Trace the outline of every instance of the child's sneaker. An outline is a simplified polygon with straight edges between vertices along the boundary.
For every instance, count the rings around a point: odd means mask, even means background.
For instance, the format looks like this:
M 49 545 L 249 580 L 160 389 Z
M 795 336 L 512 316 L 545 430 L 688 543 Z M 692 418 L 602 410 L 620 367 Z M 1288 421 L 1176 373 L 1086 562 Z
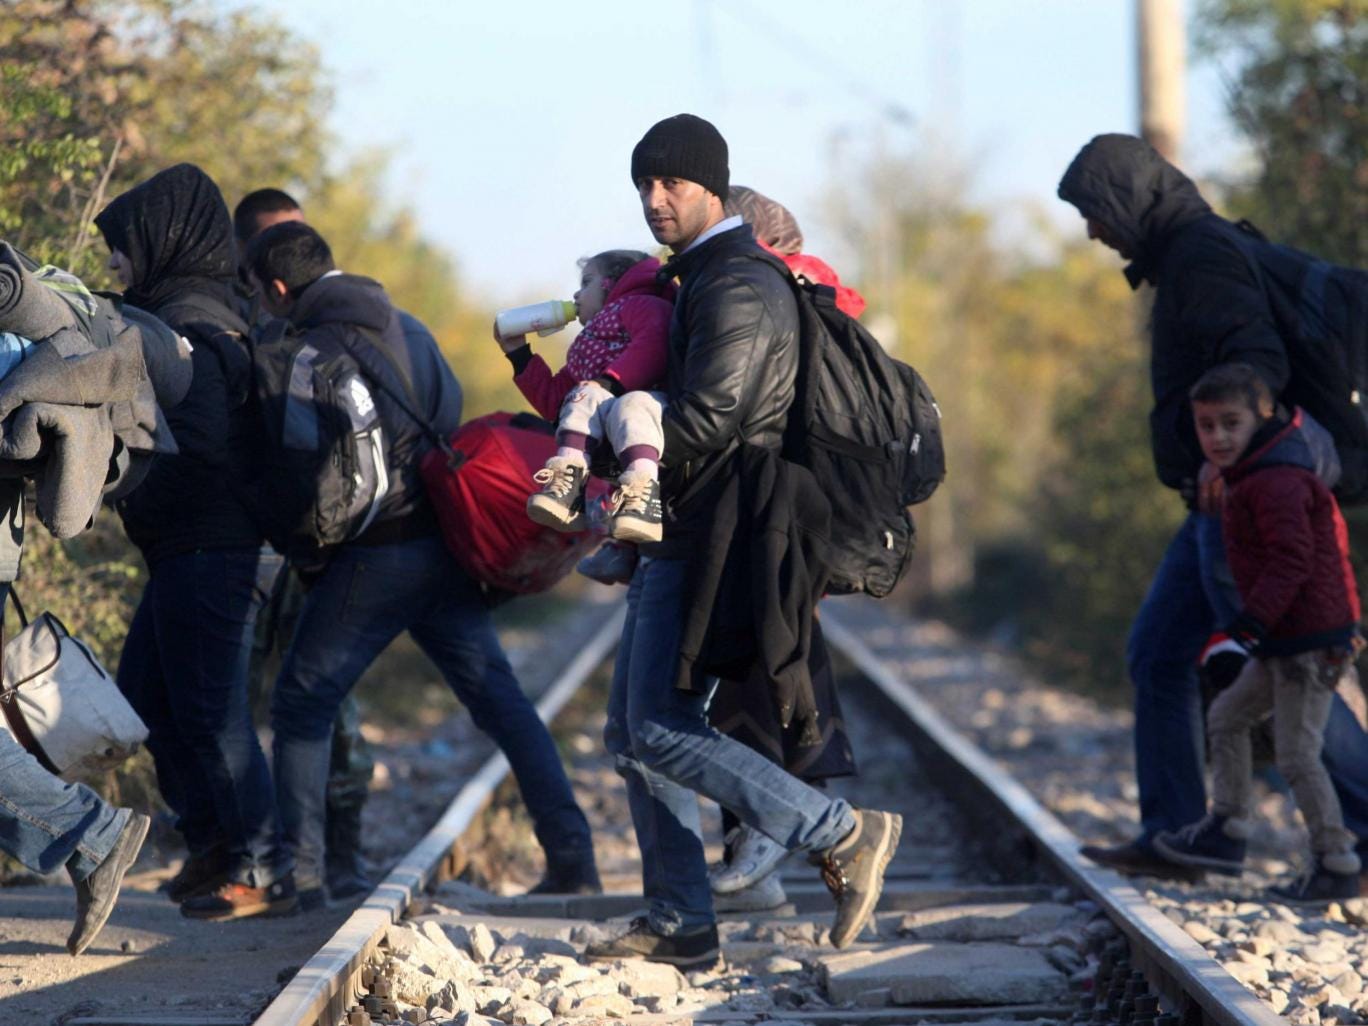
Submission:
M 610 524 L 610 536 L 616 540 L 638 543 L 661 541 L 663 514 L 658 480 L 645 472 L 628 470 L 618 477 L 618 487 L 613 495 L 614 512 Z
M 1154 837 L 1153 848 L 1164 858 L 1183 865 L 1193 866 L 1232 876 L 1241 876 L 1246 850 L 1249 825 L 1245 820 L 1209 814 L 1200 820 L 1174 831 L 1162 832 Z
M 638 554 L 635 547 L 627 544 L 611 541 L 607 541 L 591 555 L 581 560 L 577 566 L 578 572 L 594 580 L 607 585 L 626 584 L 630 583 L 638 561 Z
M 563 531 L 581 531 L 589 526 L 585 515 L 584 488 L 588 473 L 587 463 L 582 460 L 556 456 L 549 459 L 543 468 L 534 474 L 534 481 L 544 487 L 528 498 L 527 507 L 528 516 L 537 523 Z
M 1323 904 L 1333 901 L 1341 901 L 1358 897 L 1360 888 L 1359 874 L 1361 867 L 1357 856 L 1350 852 L 1325 854 L 1317 857 L 1313 868 L 1303 876 L 1290 883 L 1269 888 L 1268 893 L 1272 900 L 1286 904 Z

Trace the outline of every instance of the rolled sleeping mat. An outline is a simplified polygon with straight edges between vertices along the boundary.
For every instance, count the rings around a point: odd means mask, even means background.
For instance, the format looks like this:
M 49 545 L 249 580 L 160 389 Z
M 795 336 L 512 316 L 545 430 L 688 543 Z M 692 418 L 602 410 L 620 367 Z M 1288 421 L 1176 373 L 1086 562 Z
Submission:
M 0 331 L 7 331 L 38 342 L 48 338 L 63 329 L 77 327 L 80 323 L 70 305 L 50 289 L 39 282 L 26 266 L 15 249 L 8 242 L 0 242 Z

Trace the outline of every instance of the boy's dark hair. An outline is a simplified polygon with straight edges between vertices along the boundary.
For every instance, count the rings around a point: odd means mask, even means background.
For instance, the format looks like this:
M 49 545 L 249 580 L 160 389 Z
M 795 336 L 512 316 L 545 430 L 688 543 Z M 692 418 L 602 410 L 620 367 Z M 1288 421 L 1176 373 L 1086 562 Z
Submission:
M 298 211 L 302 209 L 300 205 L 292 196 L 278 188 L 262 188 L 249 193 L 240 200 L 233 213 L 234 233 L 240 245 L 245 244 L 257 234 L 257 224 L 259 217 L 263 214 Z
M 253 238 L 248 247 L 246 264 L 263 286 L 275 280 L 283 281 L 291 297 L 295 297 L 305 288 L 335 268 L 331 251 L 327 243 L 317 231 L 303 222 L 287 221 L 272 226 Z
M 1204 373 L 1189 391 L 1189 401 L 1194 402 L 1219 402 L 1240 401 L 1246 403 L 1255 414 L 1261 418 L 1271 417 L 1274 411 L 1274 398 L 1268 385 L 1252 366 L 1242 363 L 1230 363 L 1216 366 Z
M 616 281 L 636 264 L 648 258 L 648 253 L 632 250 L 612 250 L 602 252 L 591 257 L 582 258 L 578 263 L 582 270 L 591 266 L 604 276 Z

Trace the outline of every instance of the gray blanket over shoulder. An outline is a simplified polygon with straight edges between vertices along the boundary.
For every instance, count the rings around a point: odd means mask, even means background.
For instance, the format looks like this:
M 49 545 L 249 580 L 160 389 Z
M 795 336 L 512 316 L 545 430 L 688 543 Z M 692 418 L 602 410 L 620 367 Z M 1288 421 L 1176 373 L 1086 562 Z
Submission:
M 158 401 L 179 402 L 189 384 L 189 350 L 173 332 L 141 329 L 132 318 L 125 320 L 109 300 L 91 295 L 78 280 L 62 272 L 62 295 L 36 277 L 27 261 L 6 243 L 0 243 L 0 329 L 22 334 L 37 343 L 28 358 L 0 382 L 0 476 L 33 476 L 37 484 L 37 514 L 56 537 L 72 537 L 90 524 L 102 497 L 124 495 L 142 479 L 153 453 L 177 451 Z M 157 368 L 157 380 L 149 378 L 149 366 Z

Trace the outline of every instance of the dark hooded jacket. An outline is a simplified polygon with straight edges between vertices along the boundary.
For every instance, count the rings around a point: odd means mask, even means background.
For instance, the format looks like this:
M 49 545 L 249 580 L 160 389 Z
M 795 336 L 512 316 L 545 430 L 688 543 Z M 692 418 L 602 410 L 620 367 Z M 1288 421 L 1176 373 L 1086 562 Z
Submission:
M 1331 647 L 1348 647 L 1360 620 L 1359 598 L 1348 556 L 1347 530 L 1335 498 L 1313 471 L 1314 459 L 1298 424 L 1303 413 L 1298 409 L 1291 419 L 1272 418 L 1256 432 L 1240 461 L 1222 473 L 1228 486 L 1221 520 L 1228 558 L 1242 601 L 1242 615 L 1257 621 L 1266 631 L 1260 654 L 1285 655 Z
M 1146 281 L 1156 288 L 1151 323 L 1151 376 L 1154 404 L 1150 419 L 1153 454 L 1160 481 L 1181 490 L 1194 482 L 1202 461 L 1187 395 L 1200 376 L 1213 366 L 1238 361 L 1254 367 L 1276 396 L 1282 394 L 1290 379 L 1287 352 L 1249 249 L 1255 238 L 1213 212 L 1191 181 L 1140 138 L 1115 134 L 1096 137 L 1079 152 L 1060 182 L 1059 196 L 1110 231 L 1131 262 L 1124 272 L 1134 289 Z
M 249 455 L 250 422 L 245 405 L 250 378 L 250 362 L 244 343 L 247 327 L 237 312 L 234 291 L 236 260 L 231 218 L 217 185 L 196 166 L 183 164 L 167 169 L 116 198 L 95 219 L 110 248 L 122 251 L 131 261 L 134 284 L 124 294 L 124 300 L 159 317 L 191 342 L 193 375 L 189 390 L 180 403 L 165 413 L 180 453 L 157 457 L 142 484 L 117 504 L 128 534 L 150 565 L 165 557 L 199 549 L 256 548 L 262 537 L 237 494 L 236 482 Z
M 438 534 L 438 529 L 417 468 L 421 457 L 433 445 L 427 427 L 444 436 L 450 433 L 459 422 L 460 396 L 454 380 L 435 344 L 410 346 L 400 317 L 381 285 L 366 277 L 332 272 L 304 288 L 288 318 L 306 340 L 316 335 L 333 335 L 360 362 L 367 377 L 379 386 L 375 391 L 381 421 L 391 440 L 387 460 L 391 486 L 374 523 L 354 544 L 383 544 Z

